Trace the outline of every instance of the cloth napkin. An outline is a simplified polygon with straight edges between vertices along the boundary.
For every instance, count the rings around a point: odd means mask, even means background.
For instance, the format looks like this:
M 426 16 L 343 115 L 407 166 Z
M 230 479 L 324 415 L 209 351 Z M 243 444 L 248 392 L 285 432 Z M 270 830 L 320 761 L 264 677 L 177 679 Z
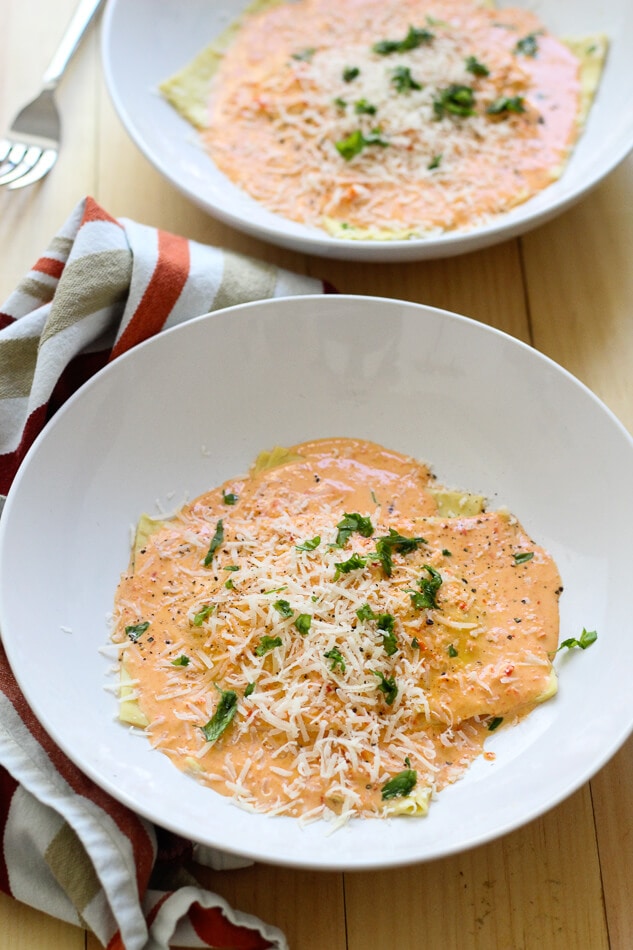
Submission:
M 91 930 L 107 950 L 159 950 L 173 946 L 283 950 L 288 946 L 281 930 L 229 906 L 225 900 L 200 886 L 189 869 L 197 863 L 225 870 L 248 863 L 182 839 L 142 819 L 95 786 L 55 745 L 25 703 L 0 645 L 0 890 L 49 914 Z M 0 309 L 0 493 L 6 494 L 29 447 L 56 409 L 93 373 L 142 340 L 204 312 L 255 299 L 328 291 L 325 284 L 228 251 L 205 245 L 125 219 L 114 219 L 90 197 L 79 203 L 47 249 Z

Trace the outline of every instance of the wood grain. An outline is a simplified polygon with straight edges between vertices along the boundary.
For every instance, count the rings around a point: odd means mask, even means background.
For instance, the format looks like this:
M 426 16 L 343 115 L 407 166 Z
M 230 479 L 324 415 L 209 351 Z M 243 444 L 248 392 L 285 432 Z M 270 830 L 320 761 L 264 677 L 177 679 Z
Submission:
M 633 160 L 629 158 L 580 203 L 553 221 L 516 240 L 451 260 L 401 264 L 368 265 L 308 257 L 246 237 L 203 213 L 167 184 L 133 145 L 114 112 L 102 80 L 96 32 L 78 54 L 57 98 L 64 115 L 64 146 L 56 169 L 40 186 L 24 192 L 0 191 L 0 297 L 4 300 L 75 205 L 84 196 L 91 193 L 113 216 L 126 216 L 207 243 L 218 244 L 329 280 L 342 293 L 398 297 L 461 313 L 520 338 L 558 361 L 594 390 L 630 429 L 633 425 Z M 238 907 L 285 929 L 292 950 L 363 950 L 394 946 L 402 950 L 621 950 L 633 948 L 633 901 L 629 898 L 633 871 L 633 741 L 629 741 L 595 778 L 552 811 L 507 836 L 466 853 L 422 865 L 389 871 L 346 874 L 301 872 L 261 865 L 234 872 L 197 871 L 204 882 Z M 0 126 L 5 126 L 25 98 L 32 94 L 75 0 L 5 0 L 0 38 Z M 98 950 L 93 936 L 0 895 L 0 950 Z M 29 36 L 29 56 L 24 55 L 23 37 Z

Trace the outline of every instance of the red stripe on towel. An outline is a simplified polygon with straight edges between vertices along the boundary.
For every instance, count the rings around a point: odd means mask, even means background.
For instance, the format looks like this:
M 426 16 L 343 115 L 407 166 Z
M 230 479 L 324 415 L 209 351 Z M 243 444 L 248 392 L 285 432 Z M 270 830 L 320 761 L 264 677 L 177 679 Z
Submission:
M 189 275 L 190 267 L 190 252 L 188 239 L 163 231 L 158 231 L 158 259 L 154 271 L 136 311 L 114 347 L 110 359 L 114 359 L 122 353 L 160 331 L 179 297 Z

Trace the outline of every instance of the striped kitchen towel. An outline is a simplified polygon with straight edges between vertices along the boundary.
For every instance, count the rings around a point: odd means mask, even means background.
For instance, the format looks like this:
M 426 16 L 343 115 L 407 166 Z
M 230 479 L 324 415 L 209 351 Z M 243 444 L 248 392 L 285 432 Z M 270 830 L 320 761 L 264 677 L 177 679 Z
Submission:
M 0 889 L 33 907 L 91 930 L 108 950 L 159 950 L 173 946 L 233 948 L 237 950 L 285 949 L 285 936 L 276 928 L 230 907 L 222 898 L 199 886 L 192 871 L 197 863 L 224 870 L 245 863 L 184 840 L 145 821 L 102 791 L 62 754 L 33 715 L 19 689 L 0 646 Z M 210 310 L 261 298 L 327 291 L 323 283 L 220 249 L 204 245 L 128 220 L 115 220 L 89 197 L 80 203 L 42 256 L 0 310 L 0 492 L 6 493 L 30 445 L 59 405 L 91 375 L 121 353 L 157 332 Z
M 36 264 L 0 309 L 0 494 L 5 494 L 28 448 L 55 409 L 88 378 L 110 360 L 159 331 L 209 311 L 257 299 L 321 292 L 328 289 L 321 281 L 299 275 L 229 251 L 205 245 L 128 220 L 115 220 L 89 197 L 79 204 Z

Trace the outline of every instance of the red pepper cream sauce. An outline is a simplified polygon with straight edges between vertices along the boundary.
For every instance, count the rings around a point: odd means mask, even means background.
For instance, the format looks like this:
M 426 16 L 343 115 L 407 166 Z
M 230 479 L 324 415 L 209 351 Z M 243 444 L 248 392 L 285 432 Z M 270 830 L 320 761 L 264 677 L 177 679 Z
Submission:
M 558 602 L 562 584 L 554 561 L 507 511 L 486 511 L 481 496 L 441 489 L 426 465 L 372 443 L 348 438 L 310 442 L 261 456 L 247 477 L 235 478 L 184 506 L 174 518 L 160 522 L 142 518 L 129 571 L 122 577 L 116 594 L 113 639 L 122 649 L 121 719 L 146 727 L 151 743 L 183 770 L 244 807 L 270 814 L 343 821 L 352 816 L 425 815 L 432 795 L 459 778 L 479 754 L 492 730 L 517 721 L 557 690 L 551 659 L 558 644 Z
M 525 9 L 499 8 L 468 0 L 302 0 L 278 5 L 245 16 L 212 81 L 209 120 L 204 142 L 214 162 L 230 179 L 271 210 L 293 220 L 321 227 L 341 237 L 398 238 L 472 227 L 528 199 L 559 176 L 580 131 L 581 62 L 565 43 L 550 35 L 535 15 Z

